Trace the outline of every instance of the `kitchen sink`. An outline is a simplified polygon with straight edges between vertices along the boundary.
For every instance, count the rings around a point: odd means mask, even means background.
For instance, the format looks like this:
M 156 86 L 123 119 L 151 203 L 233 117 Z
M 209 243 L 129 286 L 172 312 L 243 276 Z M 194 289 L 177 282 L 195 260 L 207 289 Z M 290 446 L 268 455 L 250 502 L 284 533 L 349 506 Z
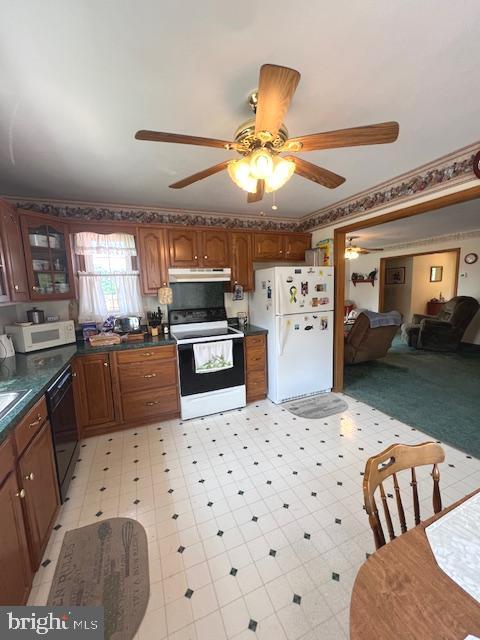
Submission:
M 0 392 L 0 420 L 5 416 L 20 402 L 29 394 L 31 390 L 21 390 L 17 391 Z

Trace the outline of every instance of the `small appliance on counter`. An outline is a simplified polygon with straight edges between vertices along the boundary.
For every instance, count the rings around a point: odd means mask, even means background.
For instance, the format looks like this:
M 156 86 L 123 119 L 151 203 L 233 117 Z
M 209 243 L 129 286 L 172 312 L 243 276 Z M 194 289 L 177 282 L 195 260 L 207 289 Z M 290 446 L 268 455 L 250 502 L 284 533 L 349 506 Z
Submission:
M 31 308 L 33 309 L 27 310 L 27 319 L 28 321 L 33 323 L 34 324 L 41 324 L 45 322 L 45 315 L 43 310 L 38 309 L 35 307 Z
M 72 320 L 63 321 L 39 324 L 30 324 L 25 327 L 25 323 L 18 325 L 10 325 L 5 327 L 5 331 L 12 339 L 16 352 L 25 353 L 60 346 L 67 344 L 74 343 L 76 339 L 74 324 Z
M 11 338 L 8 334 L 0 335 L 0 359 L 11 357 L 15 355 L 15 351 L 13 343 Z
M 120 316 L 115 318 L 113 330 L 115 333 L 124 334 L 126 333 L 131 334 L 133 333 L 138 334 L 142 333 L 140 322 L 141 318 L 138 316 Z

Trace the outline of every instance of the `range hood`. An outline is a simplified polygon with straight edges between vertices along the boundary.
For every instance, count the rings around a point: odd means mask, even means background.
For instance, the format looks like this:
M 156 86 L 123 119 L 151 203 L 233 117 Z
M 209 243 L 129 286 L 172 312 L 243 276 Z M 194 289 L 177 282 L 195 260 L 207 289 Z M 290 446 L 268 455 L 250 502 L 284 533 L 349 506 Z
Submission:
M 170 283 L 191 282 L 227 282 L 231 280 L 231 268 L 171 268 L 168 271 Z

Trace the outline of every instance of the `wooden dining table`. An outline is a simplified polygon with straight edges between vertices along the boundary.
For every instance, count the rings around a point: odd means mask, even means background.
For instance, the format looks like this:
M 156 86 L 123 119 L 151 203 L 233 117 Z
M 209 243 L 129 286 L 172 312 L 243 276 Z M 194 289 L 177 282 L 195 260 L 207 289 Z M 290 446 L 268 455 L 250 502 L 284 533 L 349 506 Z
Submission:
M 360 568 L 353 587 L 350 611 L 350 640 L 371 640 L 379 638 L 390 640 L 463 640 L 470 634 L 480 637 L 480 604 L 440 569 L 431 550 L 425 530 L 428 526 L 480 491 L 479 489 L 377 550 Z

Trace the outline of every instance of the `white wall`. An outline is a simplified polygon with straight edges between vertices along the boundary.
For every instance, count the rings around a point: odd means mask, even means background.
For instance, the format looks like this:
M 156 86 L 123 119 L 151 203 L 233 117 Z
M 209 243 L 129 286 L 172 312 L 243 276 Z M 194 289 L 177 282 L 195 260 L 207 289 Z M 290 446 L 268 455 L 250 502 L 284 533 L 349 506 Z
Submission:
M 445 252 L 418 256 L 413 257 L 413 263 L 412 286 L 410 308 L 411 316 L 415 313 L 423 314 L 426 313 L 426 303 L 433 298 L 439 298 L 441 294 L 447 301 L 455 295 L 456 256 L 456 252 Z M 442 282 L 430 282 L 430 268 L 433 266 L 443 266 Z
M 378 284 L 373 288 L 368 284 L 353 286 L 350 280 L 350 275 L 352 271 L 367 273 L 374 268 L 379 269 L 380 258 L 401 255 L 412 254 L 425 251 L 441 251 L 447 249 L 460 248 L 460 264 L 457 294 L 475 297 L 480 301 L 480 260 L 472 265 L 467 265 L 464 261 L 465 255 L 472 252 L 480 254 L 480 236 L 455 240 L 441 240 L 434 241 L 430 244 L 419 247 L 392 249 L 380 252 L 360 256 L 357 260 L 347 261 L 346 272 L 346 288 L 345 297 L 354 301 L 357 306 L 378 310 L 379 291 Z M 470 324 L 464 336 L 463 341 L 480 345 L 480 310 Z
M 385 285 L 383 311 L 398 310 L 402 316 L 402 321 L 409 321 L 411 317 L 412 276 L 414 268 L 414 260 L 411 256 L 404 258 L 393 258 L 386 262 L 386 268 L 397 268 L 401 267 L 405 268 L 405 282 L 402 284 L 395 284 Z

